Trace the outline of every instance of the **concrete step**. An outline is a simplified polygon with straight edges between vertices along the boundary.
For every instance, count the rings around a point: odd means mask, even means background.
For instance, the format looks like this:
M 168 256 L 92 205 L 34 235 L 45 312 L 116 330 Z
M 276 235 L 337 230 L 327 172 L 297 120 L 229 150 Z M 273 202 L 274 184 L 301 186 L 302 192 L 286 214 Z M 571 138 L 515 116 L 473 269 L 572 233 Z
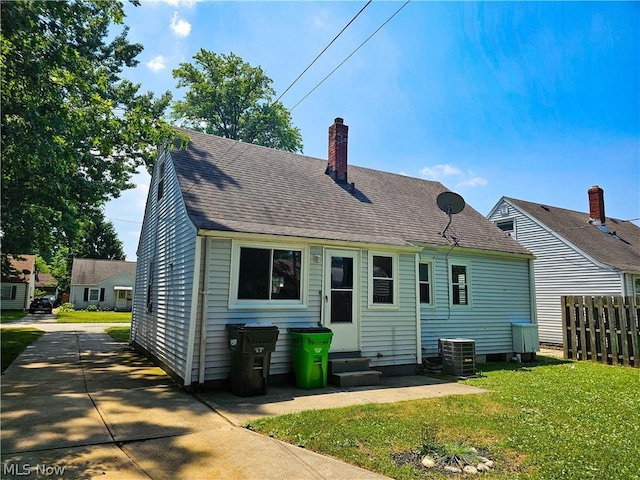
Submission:
M 328 362 L 328 368 L 329 374 L 338 373 L 369 370 L 369 359 L 360 357 L 353 357 L 351 358 L 329 359 Z
M 329 376 L 329 382 L 334 385 L 341 387 L 366 386 L 375 385 L 379 384 L 379 379 L 382 374 L 382 372 L 374 370 L 364 370 L 360 371 L 354 371 L 334 373 Z

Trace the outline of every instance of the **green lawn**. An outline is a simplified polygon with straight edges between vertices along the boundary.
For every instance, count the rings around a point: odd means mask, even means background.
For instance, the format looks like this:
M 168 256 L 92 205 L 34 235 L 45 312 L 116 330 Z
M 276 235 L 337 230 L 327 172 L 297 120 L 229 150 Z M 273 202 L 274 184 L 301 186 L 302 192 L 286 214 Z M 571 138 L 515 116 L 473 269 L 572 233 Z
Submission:
M 123 327 L 117 326 L 119 327 L 111 327 L 106 329 L 106 333 L 110 335 L 115 341 L 120 342 L 129 342 L 130 336 L 131 326 L 121 326 Z
M 57 322 L 60 323 L 130 323 L 132 318 L 132 312 L 127 312 L 99 311 L 95 312 L 89 311 L 66 311 L 66 312 L 57 312 Z
M 20 310 L 2 310 L 0 313 L 0 323 L 4 324 L 5 323 L 10 323 L 14 321 L 22 319 L 23 317 L 27 315 L 27 312 Z
M 262 433 L 363 467 L 397 479 L 432 479 L 463 478 L 431 471 L 408 464 L 398 465 L 391 455 L 416 451 L 423 442 L 425 425 L 433 428 L 440 443 L 462 443 L 476 448 L 495 461 L 497 469 L 477 476 L 486 479 L 561 479 L 626 480 L 640 477 L 640 456 L 637 452 L 640 444 L 640 371 L 632 368 L 616 367 L 587 362 L 566 362 L 540 357 L 538 363 L 523 368 L 513 364 L 495 364 L 479 365 L 480 377 L 461 382 L 491 390 L 486 394 L 452 396 L 388 404 L 372 404 L 320 411 L 309 411 L 251 422 L 247 427 Z
M 32 343 L 42 336 L 46 332 L 33 328 L 5 328 L 0 329 L 1 371 L 4 372 L 19 355 Z

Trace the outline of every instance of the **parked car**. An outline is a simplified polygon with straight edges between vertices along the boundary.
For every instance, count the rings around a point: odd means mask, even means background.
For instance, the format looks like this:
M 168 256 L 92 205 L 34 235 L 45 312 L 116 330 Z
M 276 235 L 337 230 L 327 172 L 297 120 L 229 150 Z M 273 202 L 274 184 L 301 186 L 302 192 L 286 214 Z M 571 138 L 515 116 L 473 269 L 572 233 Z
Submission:
M 35 298 L 31 303 L 28 311 L 31 315 L 37 312 L 52 313 L 53 306 L 50 300 L 46 298 Z

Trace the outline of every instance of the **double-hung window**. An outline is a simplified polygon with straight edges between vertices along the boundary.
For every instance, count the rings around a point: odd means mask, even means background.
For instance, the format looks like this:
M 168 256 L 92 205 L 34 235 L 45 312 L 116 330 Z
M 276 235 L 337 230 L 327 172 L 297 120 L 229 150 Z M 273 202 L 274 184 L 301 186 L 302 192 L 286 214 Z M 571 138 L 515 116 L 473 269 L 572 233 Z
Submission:
M 100 290 L 97 288 L 89 288 L 88 299 L 88 301 L 93 302 L 98 302 L 100 297 Z
M 230 303 L 237 307 L 268 304 L 286 306 L 299 306 L 304 303 L 303 288 L 303 249 L 259 246 L 239 246 L 236 251 L 237 273 Z
M 470 291 L 470 268 L 467 263 L 455 262 L 450 265 L 451 281 L 450 288 L 452 305 L 467 306 L 471 304 Z
M 371 254 L 369 264 L 371 281 L 370 286 L 371 292 L 369 297 L 371 306 L 393 306 L 397 305 L 396 276 L 397 278 L 397 258 L 395 255 L 375 254 Z
M 420 303 L 426 305 L 433 305 L 433 295 L 432 288 L 433 284 L 432 263 L 430 262 L 420 262 L 419 265 L 419 291 Z

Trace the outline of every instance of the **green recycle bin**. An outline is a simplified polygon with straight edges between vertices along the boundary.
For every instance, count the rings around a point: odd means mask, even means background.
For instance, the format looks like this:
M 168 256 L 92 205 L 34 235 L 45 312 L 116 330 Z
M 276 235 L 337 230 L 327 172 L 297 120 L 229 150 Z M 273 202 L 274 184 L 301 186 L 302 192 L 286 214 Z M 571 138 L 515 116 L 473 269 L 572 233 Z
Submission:
M 333 333 L 330 329 L 323 327 L 307 327 L 305 328 L 289 328 L 288 331 L 292 339 L 293 367 L 296 379 L 296 387 L 303 389 L 308 389 L 325 387 L 327 384 L 328 362 L 328 355 L 333 335 Z
M 230 391 L 235 395 L 243 397 L 266 394 L 268 390 L 268 382 L 270 367 L 270 360 L 271 354 L 275 349 L 279 331 L 277 326 L 271 324 L 247 323 L 245 324 L 228 324 L 226 327 L 229 339 L 229 348 L 231 352 L 231 370 L 229 379 Z

